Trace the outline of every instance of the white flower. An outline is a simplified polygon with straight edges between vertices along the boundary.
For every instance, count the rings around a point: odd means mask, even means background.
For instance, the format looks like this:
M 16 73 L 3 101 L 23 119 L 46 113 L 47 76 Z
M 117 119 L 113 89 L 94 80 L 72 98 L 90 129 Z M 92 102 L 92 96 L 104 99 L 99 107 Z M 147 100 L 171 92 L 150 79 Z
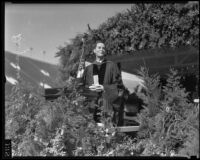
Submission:
M 77 150 L 82 150 L 82 147 L 77 147 Z
M 65 134 L 64 133 L 64 129 L 61 129 L 61 135 Z
M 170 111 L 170 107 L 167 106 L 166 108 L 166 112 L 169 112 Z
M 131 155 L 133 155 L 133 152 L 131 152 Z
M 192 43 L 189 41 L 187 41 L 186 44 L 188 44 L 188 45 Z
M 33 95 L 31 94 L 29 94 L 29 99 L 33 97 Z
M 170 151 L 170 156 L 174 156 L 175 155 L 175 151 L 173 150 Z
M 116 132 L 114 132 L 113 131 L 112 136 L 114 136 Z
M 72 104 L 76 105 L 77 107 L 78 103 L 75 99 L 73 102 L 72 100 Z
M 97 123 L 97 126 L 100 127 L 104 127 L 104 124 L 102 123 Z
M 107 155 L 111 155 L 115 152 L 114 151 L 115 150 L 110 151 Z
M 34 136 L 34 141 L 38 141 L 38 137 L 36 136 Z
M 167 155 L 163 153 L 159 154 L 162 156 L 166 156 Z

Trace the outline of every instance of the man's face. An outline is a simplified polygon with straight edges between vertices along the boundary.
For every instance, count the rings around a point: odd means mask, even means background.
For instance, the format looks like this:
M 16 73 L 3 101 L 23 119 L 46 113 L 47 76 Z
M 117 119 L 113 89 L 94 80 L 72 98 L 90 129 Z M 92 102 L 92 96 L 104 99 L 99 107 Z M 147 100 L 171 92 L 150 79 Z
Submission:
M 95 52 L 96 56 L 101 57 L 105 55 L 105 45 L 102 43 L 97 43 L 96 48 L 94 50 L 94 54 Z

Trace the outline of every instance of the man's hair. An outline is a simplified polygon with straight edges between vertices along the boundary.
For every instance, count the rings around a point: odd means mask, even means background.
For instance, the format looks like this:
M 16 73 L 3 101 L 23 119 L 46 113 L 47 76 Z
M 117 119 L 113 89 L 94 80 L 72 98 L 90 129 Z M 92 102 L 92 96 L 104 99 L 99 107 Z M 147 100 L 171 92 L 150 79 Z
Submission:
M 96 47 L 98 43 L 101 43 L 106 44 L 101 40 L 97 40 L 95 43 L 93 48 L 97 48 Z

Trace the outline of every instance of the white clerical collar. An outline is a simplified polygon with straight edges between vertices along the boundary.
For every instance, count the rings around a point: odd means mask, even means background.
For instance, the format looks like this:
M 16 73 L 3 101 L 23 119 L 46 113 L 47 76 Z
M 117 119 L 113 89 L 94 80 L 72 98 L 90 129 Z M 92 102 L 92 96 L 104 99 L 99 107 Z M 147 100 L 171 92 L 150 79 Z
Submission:
M 101 64 L 102 63 L 106 60 L 104 59 L 100 60 L 96 60 L 96 62 Z
M 95 62 L 101 63 L 104 61 L 102 60 L 98 60 Z

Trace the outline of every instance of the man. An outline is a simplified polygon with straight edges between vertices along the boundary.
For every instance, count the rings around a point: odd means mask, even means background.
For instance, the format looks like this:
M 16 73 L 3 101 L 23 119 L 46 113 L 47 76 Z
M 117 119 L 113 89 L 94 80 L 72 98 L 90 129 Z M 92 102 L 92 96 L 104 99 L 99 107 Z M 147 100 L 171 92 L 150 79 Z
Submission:
M 97 123 L 101 122 L 101 118 L 106 117 L 110 117 L 115 124 L 119 125 L 119 122 L 117 122 L 117 112 L 120 108 L 122 104 L 122 99 L 118 98 L 120 97 L 120 88 L 122 92 L 124 88 L 123 83 L 121 77 L 121 73 L 118 66 L 113 62 L 106 60 L 105 55 L 106 57 L 105 44 L 101 42 L 97 42 L 96 45 L 95 49 L 93 51 L 96 57 L 96 60 L 90 65 L 85 68 L 83 75 L 83 82 L 85 87 L 90 89 L 92 91 L 98 92 L 98 97 L 95 103 L 94 119 Z M 101 116 L 99 115 L 101 110 L 103 110 L 103 115 Z M 119 103 L 114 103 L 117 102 Z

